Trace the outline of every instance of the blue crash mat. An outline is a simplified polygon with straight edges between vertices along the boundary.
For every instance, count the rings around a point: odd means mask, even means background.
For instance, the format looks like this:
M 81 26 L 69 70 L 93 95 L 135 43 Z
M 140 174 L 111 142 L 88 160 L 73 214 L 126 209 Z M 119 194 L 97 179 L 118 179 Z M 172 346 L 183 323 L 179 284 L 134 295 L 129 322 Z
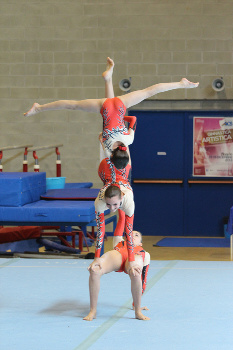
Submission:
M 63 189 L 56 189 L 48 190 L 45 194 L 41 195 L 41 199 L 46 200 L 89 200 L 94 201 L 99 193 L 99 189 L 83 188 L 78 188 L 80 189 L 75 188 L 71 189 L 65 189 L 67 188 Z
M 67 201 L 63 200 L 61 201 L 57 200 L 49 201 L 45 200 L 41 200 L 36 202 L 25 205 L 21 207 L 0 207 L 0 224 L 3 225 L 22 225 L 23 222 L 25 226 L 26 225 L 44 225 L 45 223 L 49 225 L 52 224 L 67 224 L 77 225 L 83 223 L 89 223 L 95 219 L 95 209 L 93 201 Z
M 44 194 L 46 191 L 46 172 L 39 173 L 31 172 L 24 173 L 16 172 L 6 172 L 4 173 L 0 173 L 0 206 L 19 207 L 29 203 L 37 201 L 40 199 L 40 195 Z
M 78 188 L 90 188 L 94 185 L 93 184 L 92 182 L 83 182 L 79 183 L 65 183 L 65 189 Z

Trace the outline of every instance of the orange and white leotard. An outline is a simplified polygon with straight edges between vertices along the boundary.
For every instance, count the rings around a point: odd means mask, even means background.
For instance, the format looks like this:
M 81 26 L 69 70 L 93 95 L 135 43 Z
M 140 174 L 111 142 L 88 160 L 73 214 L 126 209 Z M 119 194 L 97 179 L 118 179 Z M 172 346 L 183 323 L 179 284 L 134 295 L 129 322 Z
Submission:
M 136 117 L 125 117 L 126 108 L 122 101 L 117 97 L 115 97 L 110 99 L 106 99 L 102 107 L 100 112 L 103 118 L 103 133 L 102 138 L 106 156 L 109 156 L 109 153 L 111 153 L 113 148 L 113 144 L 117 141 L 122 142 L 126 146 L 132 144 L 134 139 L 134 132 L 133 127 L 135 130 L 136 121 Z M 130 125 L 129 130 L 125 125 L 125 121 L 131 121 L 134 127 Z
M 120 253 L 122 257 L 122 261 L 120 269 L 117 271 L 115 272 L 123 272 L 127 273 L 125 269 L 125 264 L 128 258 L 128 251 L 127 246 L 125 241 L 120 241 L 114 248 L 114 250 L 116 250 Z M 141 280 L 142 278 L 142 294 L 143 294 L 146 288 L 148 273 L 149 268 L 149 264 L 143 266 Z M 135 246 L 134 249 L 134 253 L 135 255 L 139 255 L 142 257 L 143 261 L 144 264 L 145 260 L 145 255 L 146 253 L 142 246 Z
M 133 241 L 132 234 L 133 226 L 134 210 L 135 206 L 134 201 L 133 192 L 128 180 L 129 175 L 132 167 L 128 164 L 125 168 L 120 170 L 115 167 L 111 162 L 109 158 L 104 158 L 100 164 L 99 169 L 99 175 L 104 184 L 99 193 L 95 201 L 95 206 L 97 226 L 97 234 L 96 249 L 95 256 L 99 258 L 101 249 L 103 242 L 105 231 L 105 226 L 104 213 L 108 208 L 105 201 L 105 190 L 112 184 L 116 182 L 120 189 L 123 194 L 122 203 L 121 201 L 120 209 L 125 212 L 125 231 L 127 243 L 129 254 L 129 261 L 134 261 Z
M 114 250 L 116 250 L 120 252 L 122 257 L 122 263 L 120 269 L 116 272 L 125 272 L 126 274 L 125 268 L 125 264 L 128 258 L 128 253 L 127 246 L 125 241 L 120 241 L 114 248 Z M 144 263 L 145 256 L 145 252 L 142 247 L 143 246 L 135 246 L 134 249 L 134 254 L 141 255 Z

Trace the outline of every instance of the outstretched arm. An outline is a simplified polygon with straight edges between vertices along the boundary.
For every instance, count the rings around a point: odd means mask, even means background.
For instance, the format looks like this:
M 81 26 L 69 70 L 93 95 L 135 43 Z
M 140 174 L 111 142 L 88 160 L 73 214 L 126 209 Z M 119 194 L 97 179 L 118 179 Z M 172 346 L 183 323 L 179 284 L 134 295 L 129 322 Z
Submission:
M 155 85 L 149 87 L 142 90 L 134 91 L 125 95 L 119 96 L 119 97 L 127 108 L 128 108 L 137 104 L 144 100 L 157 94 L 163 92 L 176 89 L 183 89 L 194 88 L 198 87 L 199 83 L 193 83 L 189 81 L 185 78 L 182 78 L 180 82 L 164 83 L 155 84 Z
M 99 113 L 103 103 L 105 101 L 105 97 L 104 99 L 90 99 L 78 101 L 72 100 L 60 100 L 49 103 L 43 105 L 37 104 L 39 103 L 34 103 L 32 107 L 28 112 L 24 113 L 24 116 L 28 117 L 44 111 L 57 110 L 67 109 L 74 110 L 80 110 L 88 112 L 92 112 Z

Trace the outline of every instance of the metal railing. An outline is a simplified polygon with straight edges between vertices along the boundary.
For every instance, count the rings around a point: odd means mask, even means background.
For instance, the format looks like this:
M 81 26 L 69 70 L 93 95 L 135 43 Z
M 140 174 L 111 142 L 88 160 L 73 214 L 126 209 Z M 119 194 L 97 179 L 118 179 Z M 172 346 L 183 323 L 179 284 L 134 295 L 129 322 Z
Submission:
M 34 172 L 39 172 L 40 168 L 39 164 L 39 160 L 36 152 L 38 151 L 45 150 L 53 148 L 55 148 L 55 152 L 57 156 L 56 163 L 56 175 L 57 177 L 61 177 L 61 162 L 59 148 L 63 146 L 63 144 L 52 144 L 54 145 L 38 146 L 28 148 L 28 152 L 33 152 L 33 157 L 35 161 L 34 168 Z
M 34 172 L 39 172 L 40 168 L 39 163 L 39 159 L 36 152 L 38 151 L 45 150 L 53 148 L 55 148 L 55 152 L 57 156 L 56 163 L 56 175 L 57 177 L 61 177 L 61 162 L 59 148 L 63 146 L 63 144 L 56 144 L 41 146 L 34 146 L 30 144 L 26 144 L 28 145 L 20 145 L 12 146 L 0 147 L 0 172 L 4 171 L 3 170 L 2 160 L 3 156 L 3 151 L 13 150 L 20 149 L 24 148 L 23 170 L 23 172 L 28 172 L 28 162 L 27 155 L 28 157 L 28 152 L 32 152 L 33 153 L 33 157 L 35 161 L 34 168 Z
M 30 145 L 25 145 L 9 146 L 1 147 L 0 150 L 0 172 L 4 171 L 3 170 L 2 160 L 3 156 L 3 151 L 13 150 L 20 149 L 24 148 L 25 149 L 24 153 L 23 168 L 23 172 L 26 172 L 27 170 L 27 164 L 28 166 L 27 160 L 28 148 L 33 146 L 29 144 Z

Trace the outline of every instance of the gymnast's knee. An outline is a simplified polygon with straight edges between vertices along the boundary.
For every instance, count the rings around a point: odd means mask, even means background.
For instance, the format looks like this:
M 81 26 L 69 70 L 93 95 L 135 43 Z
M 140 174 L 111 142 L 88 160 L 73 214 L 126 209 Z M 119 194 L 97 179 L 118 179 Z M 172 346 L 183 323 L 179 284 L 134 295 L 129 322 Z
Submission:
M 102 269 L 98 266 L 90 269 L 89 270 L 90 277 L 94 278 L 97 277 L 101 277 L 104 273 L 103 269 Z
M 132 268 L 130 269 L 129 269 L 128 273 L 131 280 L 133 279 L 134 280 L 139 279 L 141 280 L 142 269 L 140 269 L 140 272 L 133 272 Z

